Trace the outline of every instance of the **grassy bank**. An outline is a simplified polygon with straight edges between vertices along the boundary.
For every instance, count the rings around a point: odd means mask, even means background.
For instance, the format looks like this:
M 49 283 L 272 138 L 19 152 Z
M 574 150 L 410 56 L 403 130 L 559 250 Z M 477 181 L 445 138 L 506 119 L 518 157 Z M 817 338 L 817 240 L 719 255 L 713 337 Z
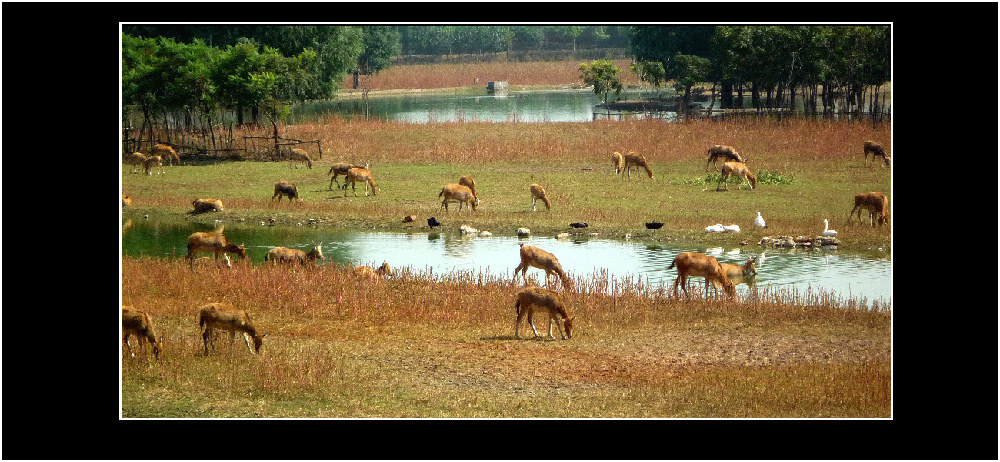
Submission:
M 123 212 L 130 218 L 141 216 L 209 221 L 256 223 L 274 218 L 278 224 L 295 224 L 314 219 L 319 225 L 389 230 L 412 226 L 401 223 L 402 217 L 416 213 L 419 227 L 432 215 L 441 219 L 446 230 L 466 224 L 498 234 L 512 234 L 520 227 L 529 227 L 536 235 L 573 231 L 567 223 L 583 221 L 603 237 L 670 241 L 756 244 L 763 235 L 816 235 L 823 230 L 823 218 L 829 219 L 845 249 L 890 251 L 890 229 L 844 224 L 853 205 L 854 193 L 878 190 L 890 195 L 891 170 L 880 166 L 864 166 L 860 143 L 866 139 L 881 140 L 891 151 L 888 126 L 822 121 L 790 121 L 696 122 L 681 124 L 642 122 L 544 123 L 446 123 L 426 125 L 381 121 L 348 121 L 332 119 L 320 123 L 281 127 L 287 138 L 321 139 L 325 156 L 312 168 L 289 169 L 288 162 L 235 162 L 167 167 L 166 174 L 152 177 L 131 174 L 123 167 L 123 192 L 133 197 L 134 205 Z M 729 192 L 717 192 L 712 171 L 705 170 L 705 151 L 711 144 L 729 144 L 739 148 L 761 180 L 756 190 L 737 190 L 733 180 Z M 343 192 L 329 190 L 328 166 L 341 160 L 370 164 L 380 189 L 375 197 L 343 197 Z M 477 212 L 440 211 L 438 194 L 443 184 L 456 182 L 462 174 L 476 179 L 482 204 Z M 627 179 L 614 175 L 609 155 L 614 151 L 642 153 L 656 172 L 652 180 L 642 173 Z M 297 184 L 305 202 L 296 204 L 270 202 L 274 183 L 285 179 Z M 226 212 L 189 217 L 190 202 L 197 197 L 221 198 L 226 204 Z M 543 184 L 553 204 L 552 210 L 532 213 L 528 185 Z M 703 227 L 717 223 L 741 225 L 743 232 L 736 234 L 704 233 Z M 755 229 L 752 222 L 759 210 L 768 221 L 768 230 Z M 667 224 L 653 236 L 642 223 L 657 220 Z
M 572 341 L 513 340 L 513 285 L 469 273 L 440 284 L 412 274 L 370 283 L 339 267 L 299 268 L 236 265 L 231 271 L 207 269 L 192 274 L 183 261 L 153 258 L 123 260 L 123 301 L 150 312 L 164 340 L 164 356 L 161 362 L 127 358 L 123 361 L 122 414 L 126 417 L 890 417 L 890 315 L 825 304 L 803 307 L 771 294 L 734 302 L 668 299 L 623 280 L 580 281 L 581 292 L 567 295 L 570 314 L 577 317 Z M 260 356 L 253 356 L 239 343 L 231 350 L 223 339 L 216 354 L 204 357 L 195 319 L 196 306 L 212 301 L 227 301 L 247 310 L 265 338 Z M 610 295 L 586 293 L 600 287 L 611 288 Z

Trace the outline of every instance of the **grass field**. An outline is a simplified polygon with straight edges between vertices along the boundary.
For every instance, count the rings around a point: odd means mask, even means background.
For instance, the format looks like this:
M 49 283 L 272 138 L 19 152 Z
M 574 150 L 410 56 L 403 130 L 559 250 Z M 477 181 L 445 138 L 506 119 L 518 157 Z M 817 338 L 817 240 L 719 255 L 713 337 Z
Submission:
M 890 250 L 890 226 L 875 227 L 845 224 L 856 192 L 881 191 L 891 197 L 891 170 L 877 165 L 864 167 L 860 141 L 873 138 L 888 144 L 888 126 L 817 121 L 752 121 L 725 123 L 697 122 L 678 124 L 643 122 L 541 123 L 449 123 L 426 125 L 379 121 L 364 122 L 333 119 L 321 123 L 283 127 L 283 133 L 292 138 L 322 140 L 324 155 L 313 168 L 289 169 L 288 162 L 230 162 L 167 168 L 166 174 L 152 177 L 122 173 L 123 191 L 136 201 L 124 213 L 129 217 L 148 215 L 161 218 L 258 222 L 274 217 L 279 223 L 294 224 L 316 217 L 323 225 L 383 229 L 403 228 L 402 217 L 416 213 L 421 224 L 431 214 L 443 220 L 446 229 L 456 229 L 462 224 L 510 236 L 521 226 L 546 235 L 569 230 L 568 222 L 587 221 L 591 231 L 612 238 L 631 237 L 653 239 L 642 224 L 653 219 L 666 223 L 654 239 L 755 244 L 765 234 L 818 236 L 825 217 L 838 232 L 843 248 Z M 732 180 L 728 192 L 716 192 L 715 171 L 706 171 L 705 154 L 708 146 L 719 143 L 738 146 L 761 181 L 756 190 L 738 190 Z M 328 166 L 338 161 L 369 162 L 379 188 L 375 197 L 343 197 L 343 192 L 329 190 Z M 477 212 L 439 211 L 441 186 L 457 182 L 460 175 L 475 177 L 482 205 Z M 651 180 L 643 172 L 628 179 L 613 174 L 610 153 L 634 151 L 645 155 L 655 172 Z M 272 203 L 273 184 L 282 179 L 296 183 L 304 200 L 302 204 Z M 220 198 L 226 205 L 226 212 L 187 217 L 192 199 L 204 197 Z M 531 201 L 528 186 L 532 183 L 543 184 L 554 206 L 551 211 L 530 213 Z M 704 227 L 717 223 L 741 225 L 743 233 L 722 235 L 703 232 Z M 761 211 L 770 228 L 761 231 L 752 225 L 757 211 Z
M 122 302 L 150 312 L 164 339 L 163 361 L 125 358 L 122 363 L 122 416 L 127 417 L 891 417 L 891 312 L 858 310 L 822 301 L 805 306 L 774 295 L 732 301 L 668 299 L 628 280 L 591 282 L 613 288 L 607 296 L 582 291 L 568 295 L 569 314 L 579 316 L 573 340 L 513 340 L 513 285 L 470 273 L 443 284 L 412 275 L 371 283 L 335 266 L 302 269 L 261 265 L 191 273 L 184 261 L 155 258 L 122 258 Z M 764 233 L 751 225 L 758 210 L 769 220 L 767 234 L 817 235 L 828 217 L 845 249 L 890 248 L 891 229 L 845 224 L 855 193 L 876 190 L 890 194 L 891 169 L 864 166 L 860 142 L 870 138 L 889 144 L 888 126 L 816 121 L 752 121 L 721 123 L 614 122 L 525 124 L 451 123 L 429 125 L 334 120 L 281 128 L 285 137 L 322 140 L 325 156 L 312 168 L 289 169 L 288 162 L 228 162 L 167 167 L 164 176 L 132 175 L 123 167 L 122 187 L 135 201 L 123 217 L 255 223 L 273 217 L 282 225 L 321 217 L 321 226 L 390 229 L 401 227 L 404 215 L 439 216 L 449 232 L 464 224 L 506 235 L 526 226 L 538 235 L 567 231 L 570 221 L 587 221 L 602 237 L 711 242 L 754 245 Z M 267 337 L 259 357 L 221 341 L 219 353 L 204 357 L 195 319 L 196 307 L 212 301 L 225 301 L 247 310 Z M 748 156 L 750 168 L 774 179 L 753 190 L 715 192 L 715 183 L 705 183 L 705 151 L 711 144 L 732 144 Z M 380 190 L 374 197 L 329 191 L 328 165 L 341 160 L 370 163 Z M 464 174 L 475 177 L 483 203 L 478 212 L 439 212 L 438 191 Z M 642 175 L 625 180 L 611 172 L 612 151 L 644 153 L 655 171 L 654 180 Z M 274 183 L 285 178 L 298 184 L 304 203 L 270 202 Z M 529 183 L 544 184 L 553 203 L 553 211 L 530 213 Z M 189 216 L 191 199 L 217 197 L 226 203 L 226 212 Z M 739 223 L 742 234 L 704 234 L 704 226 Z M 653 238 L 641 224 L 654 219 L 667 223 Z

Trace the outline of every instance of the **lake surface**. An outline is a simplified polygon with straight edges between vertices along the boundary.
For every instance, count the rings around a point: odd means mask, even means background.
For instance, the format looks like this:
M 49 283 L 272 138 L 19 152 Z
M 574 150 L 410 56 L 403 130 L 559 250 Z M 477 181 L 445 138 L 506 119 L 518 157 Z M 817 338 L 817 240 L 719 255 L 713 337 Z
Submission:
M 313 244 L 321 243 L 327 263 L 377 266 L 386 260 L 393 268 L 407 267 L 414 271 L 443 275 L 458 271 L 480 272 L 505 278 L 513 277 L 513 270 L 519 263 L 518 243 L 522 242 L 537 246 L 555 254 L 566 271 L 575 278 L 603 275 L 618 278 L 628 277 L 653 286 L 673 284 L 678 271 L 666 269 L 678 252 L 693 251 L 715 256 L 722 263 L 742 264 L 751 256 L 758 258 L 757 288 L 783 289 L 800 293 L 829 292 L 842 299 L 853 298 L 868 306 L 875 302 L 884 306 L 891 304 L 892 257 L 878 257 L 850 253 L 840 250 L 799 250 L 767 249 L 754 245 L 739 247 L 678 247 L 634 241 L 620 241 L 595 238 L 567 240 L 536 236 L 524 239 L 511 236 L 473 237 L 463 236 L 456 230 L 437 232 L 373 232 L 320 229 L 308 226 L 290 227 L 250 225 L 226 226 L 225 234 L 231 242 L 245 244 L 253 264 L 262 264 L 269 248 L 280 246 L 309 250 Z M 194 231 L 213 231 L 211 226 L 181 222 L 172 223 L 136 220 L 123 234 L 122 253 L 129 256 L 167 256 L 180 258 L 185 257 L 187 237 Z M 542 280 L 542 270 L 529 269 L 528 274 Z M 738 285 L 738 293 L 748 291 L 746 285 Z M 696 285 L 703 284 L 698 277 Z

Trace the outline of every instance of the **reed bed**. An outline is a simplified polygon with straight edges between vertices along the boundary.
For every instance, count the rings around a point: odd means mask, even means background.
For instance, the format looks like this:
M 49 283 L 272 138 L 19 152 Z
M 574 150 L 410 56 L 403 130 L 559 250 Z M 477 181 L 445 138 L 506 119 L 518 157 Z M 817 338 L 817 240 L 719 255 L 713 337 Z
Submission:
M 582 60 L 527 62 L 485 62 L 481 63 L 429 64 L 398 65 L 382 71 L 375 75 L 361 77 L 361 85 L 372 90 L 419 89 L 432 89 L 476 86 L 485 87 L 488 81 L 506 81 L 515 86 L 570 85 L 583 86 L 579 71 Z M 611 60 L 622 72 L 618 75 L 623 84 L 635 85 L 640 83 L 639 78 L 629 69 L 630 59 Z M 353 88 L 353 76 L 349 75 L 343 81 L 342 88 L 349 89 Z
M 201 268 L 193 274 L 184 259 L 143 257 L 122 259 L 122 302 L 150 312 L 164 340 L 164 360 L 157 362 L 142 357 L 123 360 L 123 416 L 128 417 L 826 417 L 889 417 L 889 313 L 841 306 L 828 299 L 815 306 L 792 305 L 778 295 L 736 300 L 671 298 L 632 278 L 615 279 L 602 275 L 576 279 L 580 290 L 567 295 L 567 306 L 577 325 L 571 341 L 513 340 L 513 295 L 520 284 L 472 271 L 438 275 L 429 270 L 402 269 L 391 279 L 372 281 L 355 276 L 348 267 L 327 264 L 310 267 L 236 264 L 232 269 Z M 195 319 L 196 307 L 212 301 L 225 301 L 247 310 L 261 332 L 268 334 L 259 356 L 251 356 L 244 345 L 217 341 L 219 352 L 204 357 Z M 548 324 L 536 319 L 540 331 Z

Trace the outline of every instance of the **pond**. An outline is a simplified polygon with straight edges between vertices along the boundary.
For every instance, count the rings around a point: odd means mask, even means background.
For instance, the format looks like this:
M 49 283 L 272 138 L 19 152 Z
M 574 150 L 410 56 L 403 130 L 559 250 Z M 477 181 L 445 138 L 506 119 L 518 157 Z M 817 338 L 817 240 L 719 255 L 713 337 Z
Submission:
M 306 226 L 293 227 L 249 225 L 227 226 L 224 233 L 232 242 L 244 244 L 253 264 L 262 264 L 269 248 L 282 246 L 307 250 L 314 244 L 321 243 L 326 262 L 376 266 L 386 260 L 394 269 L 407 267 L 416 272 L 430 272 L 438 276 L 458 271 L 470 271 L 508 278 L 519 263 L 518 242 L 528 243 L 553 253 L 572 277 L 605 276 L 619 278 L 629 277 L 654 286 L 673 284 L 678 272 L 666 269 L 678 252 L 693 251 L 715 256 L 722 263 L 743 264 L 750 256 L 758 258 L 757 287 L 787 290 L 802 294 L 809 292 L 827 292 L 844 299 L 852 298 L 867 306 L 877 303 L 883 306 L 891 305 L 892 257 L 856 254 L 840 250 L 799 250 L 763 249 L 756 245 L 710 248 L 694 246 L 681 247 L 636 241 L 621 241 L 593 238 L 563 240 L 538 236 L 519 238 L 511 236 L 467 237 L 454 230 L 435 232 L 372 232 L 325 229 Z M 181 222 L 158 222 L 136 220 L 123 234 L 122 255 L 185 257 L 187 236 L 196 231 L 212 231 L 211 226 Z M 541 270 L 531 269 L 527 272 L 541 280 Z M 748 291 L 746 285 L 738 285 L 738 292 Z
M 387 120 L 415 123 L 472 121 L 489 122 L 589 122 L 593 120 L 595 110 L 602 111 L 594 107 L 602 102 L 600 98 L 591 90 L 567 90 L 511 92 L 505 95 L 489 95 L 483 89 L 483 95 L 446 95 L 438 94 L 426 95 L 382 96 L 369 98 L 369 111 L 372 117 Z M 305 103 L 293 106 L 289 123 L 301 123 L 329 113 L 356 117 L 364 114 L 364 102 L 359 99 L 336 99 L 338 100 Z M 623 98 L 634 99 L 640 96 L 639 92 L 623 92 Z M 644 98 L 650 92 L 642 92 Z

